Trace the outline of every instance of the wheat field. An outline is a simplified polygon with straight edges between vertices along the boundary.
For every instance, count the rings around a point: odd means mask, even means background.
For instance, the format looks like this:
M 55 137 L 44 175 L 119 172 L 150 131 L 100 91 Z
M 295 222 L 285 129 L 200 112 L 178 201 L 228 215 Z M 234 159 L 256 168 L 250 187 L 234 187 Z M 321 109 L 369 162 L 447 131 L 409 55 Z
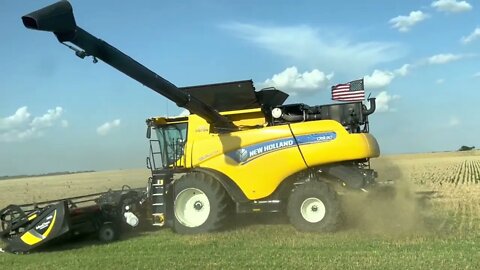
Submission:
M 444 231 L 448 232 L 455 231 L 467 232 L 480 230 L 480 151 L 467 151 L 465 152 L 431 153 L 427 154 L 403 155 L 392 156 L 378 159 L 372 162 L 372 166 L 378 168 L 380 174 L 384 173 L 387 177 L 391 174 L 393 178 L 399 179 L 407 183 L 412 191 L 429 191 L 433 192 L 428 201 L 430 207 L 428 214 L 440 217 L 431 228 L 437 231 Z
M 267 222 L 253 218 L 248 223 L 245 216 L 241 218 L 242 223 L 222 232 L 198 235 L 178 235 L 168 229 L 145 232 L 105 245 L 92 241 L 69 242 L 49 252 L 36 252 L 26 257 L 0 253 L 0 264 L 15 269 L 152 269 L 160 267 L 171 269 L 199 268 L 204 269 L 309 269 L 321 267 L 332 269 L 480 269 L 480 257 L 477 244 L 480 240 L 480 151 L 418 154 L 385 156 L 371 161 L 372 165 L 379 173 L 379 180 L 394 180 L 397 186 L 397 196 L 388 200 L 364 201 L 365 195 L 344 209 L 353 212 L 349 225 L 332 234 L 299 233 L 287 222 Z M 13 203 L 24 203 L 105 191 L 111 188 L 115 189 L 127 184 L 133 187 L 144 187 L 149 174 L 148 170 L 138 169 L 31 178 L 0 181 L 0 207 Z M 414 191 L 428 191 L 430 195 L 420 207 L 417 203 Z M 341 196 L 350 199 L 361 193 L 357 192 L 349 196 Z
M 429 191 L 434 193 L 428 199 L 430 215 L 444 215 L 440 222 L 435 222 L 435 229 L 442 230 L 456 229 L 461 230 L 475 230 L 480 229 L 480 171 L 480 151 L 468 151 L 466 152 L 453 152 L 389 155 L 372 160 L 371 165 L 379 174 L 379 181 L 392 180 L 408 187 L 408 191 L 412 194 L 418 191 Z M 64 175 L 25 178 L 0 181 L 0 209 L 10 204 L 23 204 L 102 192 L 112 189 L 120 189 L 124 184 L 134 188 L 145 187 L 150 172 L 146 169 L 133 169 L 131 170 L 124 170 L 92 172 Z M 406 212 L 404 208 L 395 210 Z M 405 204 L 405 199 L 400 203 Z
M 123 185 L 127 185 L 133 188 L 145 187 L 150 173 L 148 169 L 134 169 L 130 170 L 123 170 L 81 173 L 75 174 L 23 178 L 0 181 L 0 209 L 10 204 L 21 204 L 52 200 L 83 195 L 108 191 L 110 189 L 121 189 Z
M 431 200 L 434 207 L 447 211 L 452 215 L 469 216 L 470 220 L 465 220 L 466 224 L 461 224 L 468 227 L 475 217 L 480 215 L 480 151 L 469 151 L 465 152 L 451 152 L 393 155 L 384 156 L 371 161 L 371 166 L 379 172 L 379 181 L 391 180 L 408 184 L 409 190 L 413 192 L 418 191 L 433 191 L 436 193 Z M 94 172 L 62 175 L 24 178 L 0 181 L 0 209 L 9 204 L 23 204 L 108 191 L 108 189 L 120 189 L 124 184 L 134 188 L 145 187 L 150 173 L 148 169 L 123 170 Z

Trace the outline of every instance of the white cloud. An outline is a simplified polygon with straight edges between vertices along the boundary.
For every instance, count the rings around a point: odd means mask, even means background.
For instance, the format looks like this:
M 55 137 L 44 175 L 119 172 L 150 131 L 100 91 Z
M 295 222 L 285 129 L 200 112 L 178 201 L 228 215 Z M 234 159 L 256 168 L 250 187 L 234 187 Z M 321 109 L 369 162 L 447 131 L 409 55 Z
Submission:
M 102 136 L 104 136 L 108 134 L 113 129 L 121 125 L 121 121 L 120 119 L 116 119 L 110 122 L 107 122 L 103 124 L 97 128 L 97 133 Z
M 60 107 L 56 107 L 55 109 L 49 109 L 46 114 L 43 115 L 39 117 L 35 117 L 31 123 L 31 126 L 37 128 L 44 128 L 53 126 L 56 121 L 60 118 L 64 110 Z
M 439 79 L 438 79 L 435 81 L 437 85 L 438 84 L 443 84 L 445 81 L 445 79 L 441 78 Z
M 421 11 L 413 11 L 407 16 L 398 16 L 393 18 L 389 21 L 392 25 L 392 27 L 397 29 L 401 32 L 408 32 L 412 26 L 413 27 L 416 24 L 428 18 L 429 16 L 430 15 L 424 13 Z
M 368 42 L 361 42 L 349 39 L 349 35 L 340 31 L 335 31 L 331 29 L 318 29 L 307 26 L 293 26 L 289 27 L 267 26 L 261 26 L 252 24 L 236 23 L 233 23 L 222 26 L 235 35 L 271 52 L 271 53 L 285 57 L 297 63 L 304 65 L 313 67 L 321 65 L 323 70 L 334 70 L 338 72 L 349 74 L 356 74 L 361 73 L 378 64 L 391 61 L 397 59 L 402 55 L 401 48 L 398 44 L 394 43 L 372 41 Z
M 0 131 L 5 130 L 19 128 L 23 125 L 28 124 L 25 122 L 28 122 L 31 116 L 28 110 L 27 106 L 22 106 L 24 107 L 20 107 L 13 115 L 3 118 L 0 118 Z
M 63 113 L 63 108 L 58 106 L 54 109 L 50 109 L 44 114 L 40 116 L 36 116 L 32 118 L 27 106 L 23 106 L 16 110 L 16 112 L 12 115 L 4 118 L 0 118 L 0 142 L 10 142 L 21 141 L 29 138 L 42 136 L 46 129 L 50 128 L 59 123 Z
M 366 75 L 364 78 L 365 88 L 368 89 L 366 90 L 383 88 L 390 84 L 395 77 L 395 73 L 388 71 L 374 70 L 372 74 L 373 75 Z
M 435 8 L 437 11 L 441 11 L 449 13 L 457 13 L 462 12 L 469 11 L 473 8 L 472 7 L 467 1 L 447 0 L 439 0 L 432 2 L 431 6 Z
M 298 72 L 297 66 L 292 66 L 266 80 L 262 84 L 263 87 L 272 87 L 272 86 L 287 92 L 292 95 L 313 93 L 316 91 L 327 87 L 329 81 L 333 76 L 333 74 L 326 74 L 316 69 L 302 73 Z
M 61 122 L 61 126 L 65 128 L 69 126 L 69 122 L 66 120 L 62 120 Z
M 474 29 L 474 30 L 471 34 L 466 37 L 462 37 L 461 40 L 462 43 L 465 44 L 469 43 L 479 38 L 480 36 L 480 27 L 478 27 Z
M 395 74 L 401 76 L 406 76 L 410 70 L 411 66 L 410 64 L 404 64 L 403 66 L 399 68 L 394 71 Z
M 464 58 L 464 55 L 456 54 L 436 54 L 438 55 L 434 55 L 428 58 L 428 63 L 431 64 L 443 64 L 454 61 Z
M 404 64 L 403 66 L 393 71 L 383 70 L 379 70 L 375 69 L 371 75 L 365 75 L 364 78 L 365 87 L 367 90 L 376 89 L 381 89 L 386 87 L 397 77 L 401 76 L 401 77 L 405 76 L 409 73 L 411 65 L 409 64 Z
M 400 96 L 396 95 L 391 95 L 386 92 L 387 91 L 381 91 L 376 97 L 376 111 L 379 112 L 384 112 L 395 111 L 395 109 L 391 107 L 391 102 L 400 98 Z

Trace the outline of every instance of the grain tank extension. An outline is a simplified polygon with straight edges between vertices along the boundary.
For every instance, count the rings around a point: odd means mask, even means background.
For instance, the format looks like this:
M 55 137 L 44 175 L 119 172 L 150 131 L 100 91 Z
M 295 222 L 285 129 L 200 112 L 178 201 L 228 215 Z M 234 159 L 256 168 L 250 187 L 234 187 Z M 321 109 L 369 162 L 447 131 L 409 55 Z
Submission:
M 379 156 L 379 148 L 376 140 L 369 132 L 368 116 L 375 111 L 375 99 L 370 99 L 369 108 L 361 102 L 342 103 L 322 105 L 284 104 L 287 94 L 273 87 L 256 91 L 252 82 L 248 80 L 187 87 L 178 87 L 142 65 L 106 42 L 99 39 L 77 26 L 71 6 L 67 1 L 62 1 L 22 17 L 24 25 L 31 29 L 53 32 L 59 41 L 75 51 L 80 58 L 91 56 L 95 62 L 99 59 L 191 112 L 190 116 L 176 117 L 152 117 L 146 121 L 151 152 L 146 162 L 152 172 L 147 189 L 148 212 L 152 223 L 158 226 L 170 226 L 178 233 L 197 233 L 221 229 L 234 214 L 258 212 L 285 212 L 294 226 L 302 231 L 330 231 L 336 228 L 340 219 L 341 208 L 337 192 L 343 189 L 368 191 L 376 186 L 376 172 L 369 167 L 369 159 Z

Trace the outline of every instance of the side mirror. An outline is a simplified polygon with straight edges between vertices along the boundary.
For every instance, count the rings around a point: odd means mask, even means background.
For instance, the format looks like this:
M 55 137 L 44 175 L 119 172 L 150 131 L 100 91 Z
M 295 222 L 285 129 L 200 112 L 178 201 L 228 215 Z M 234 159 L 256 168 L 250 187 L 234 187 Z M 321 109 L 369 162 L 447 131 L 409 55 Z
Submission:
M 151 138 L 151 126 L 149 125 L 147 125 L 146 138 L 149 139 Z

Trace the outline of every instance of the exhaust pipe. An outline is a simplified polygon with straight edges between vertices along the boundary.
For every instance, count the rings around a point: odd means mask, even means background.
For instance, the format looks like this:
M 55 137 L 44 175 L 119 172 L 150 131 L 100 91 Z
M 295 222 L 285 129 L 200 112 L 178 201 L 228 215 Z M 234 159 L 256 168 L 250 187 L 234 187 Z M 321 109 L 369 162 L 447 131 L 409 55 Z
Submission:
M 176 103 L 178 107 L 183 107 L 205 119 L 210 124 L 218 131 L 230 131 L 239 129 L 231 121 L 207 104 L 178 88 L 173 84 L 136 61 L 130 57 L 101 39 L 97 38 L 76 25 L 72 7 L 68 1 L 61 1 L 23 16 L 22 19 L 24 26 L 30 29 L 53 32 L 60 43 L 69 42 L 82 49 L 81 50 L 72 46 L 66 45 L 75 51 L 76 55 L 83 59 L 86 56 L 93 56 L 96 63 L 96 57 L 123 73 Z
M 368 99 L 370 103 L 370 108 L 365 110 L 363 111 L 365 112 L 363 112 L 365 116 L 367 116 L 373 113 L 376 109 L 376 98 L 370 98 Z

